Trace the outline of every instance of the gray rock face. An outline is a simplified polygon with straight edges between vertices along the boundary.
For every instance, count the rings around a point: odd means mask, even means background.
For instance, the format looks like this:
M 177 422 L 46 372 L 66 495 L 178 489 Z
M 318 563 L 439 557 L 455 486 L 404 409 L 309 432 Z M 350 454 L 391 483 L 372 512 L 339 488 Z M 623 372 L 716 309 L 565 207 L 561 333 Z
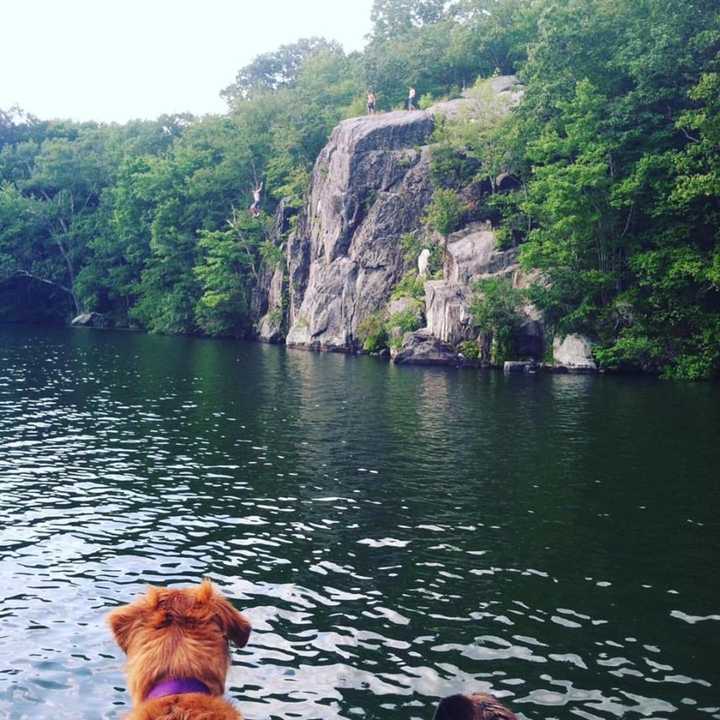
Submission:
M 597 366 L 592 357 L 592 344 L 588 338 L 582 335 L 576 334 L 572 334 L 564 337 L 565 338 L 556 337 L 553 342 L 553 359 L 555 368 L 565 368 L 570 371 L 579 372 L 596 372 Z
M 468 284 L 480 278 L 500 274 L 507 274 L 518 269 L 516 249 L 504 250 L 498 248 L 495 232 L 486 223 L 475 223 L 449 236 L 444 276 L 446 282 Z
M 477 280 L 494 276 L 513 276 L 518 270 L 516 250 L 503 251 L 497 248 L 496 235 L 486 224 L 477 223 L 449 236 L 443 279 L 425 283 L 427 326 L 430 332 L 445 342 L 454 344 L 475 337 L 470 309 L 472 299 L 472 285 Z
M 444 342 L 454 344 L 471 338 L 473 334 L 472 321 L 470 312 L 471 294 L 470 288 L 464 284 L 442 280 L 425 282 L 427 328 L 430 333 Z
M 92 326 L 93 317 L 94 313 L 81 313 L 72 319 L 71 325 L 76 326 Z
M 520 357 L 531 358 L 535 361 L 539 360 L 544 356 L 545 340 L 545 328 L 541 317 L 541 313 L 532 305 L 526 305 L 523 310 L 523 319 L 517 334 L 517 352 Z
M 290 281 L 290 325 L 287 344 L 329 350 L 350 350 L 355 349 L 358 323 L 387 304 L 391 289 L 401 277 L 405 265 L 399 241 L 402 235 L 419 227 L 423 210 L 431 195 L 429 176 L 429 151 L 425 146 L 434 127 L 431 115 L 424 112 L 394 112 L 344 121 L 334 130 L 329 142 L 318 158 L 313 172 L 312 191 L 300 225 L 288 246 Z
M 455 366 L 459 364 L 459 357 L 452 347 L 430 334 L 426 328 L 412 333 L 406 333 L 399 351 L 393 353 L 393 362 L 398 364 Z

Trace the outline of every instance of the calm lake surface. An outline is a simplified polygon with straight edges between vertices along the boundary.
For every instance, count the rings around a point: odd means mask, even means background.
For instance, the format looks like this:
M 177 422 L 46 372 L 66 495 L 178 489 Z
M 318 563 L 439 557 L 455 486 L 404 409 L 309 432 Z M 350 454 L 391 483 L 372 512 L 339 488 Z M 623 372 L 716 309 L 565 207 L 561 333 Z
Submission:
M 248 648 L 235 652 L 228 691 L 247 718 L 431 718 L 437 697 L 463 690 L 489 690 L 504 698 L 523 718 L 720 718 L 720 387 L 631 378 L 567 376 L 504 376 L 500 373 L 392 367 L 375 359 L 316 354 L 244 343 L 118 333 L 0 326 L 0 719 L 120 718 L 128 708 L 121 654 L 104 626 L 104 613 L 155 584 L 187 584 L 208 576 L 251 618 L 254 629 Z

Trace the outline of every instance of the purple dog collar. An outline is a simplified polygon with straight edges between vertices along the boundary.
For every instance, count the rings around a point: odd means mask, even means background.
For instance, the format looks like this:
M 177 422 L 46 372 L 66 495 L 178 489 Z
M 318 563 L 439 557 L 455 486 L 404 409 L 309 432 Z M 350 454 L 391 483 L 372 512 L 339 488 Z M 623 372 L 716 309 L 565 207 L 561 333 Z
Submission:
M 162 681 L 153 686 L 149 693 L 147 694 L 146 699 L 156 699 L 171 695 L 179 694 L 194 693 L 211 694 L 210 690 L 206 684 L 195 678 L 179 678 L 177 679 L 170 679 Z

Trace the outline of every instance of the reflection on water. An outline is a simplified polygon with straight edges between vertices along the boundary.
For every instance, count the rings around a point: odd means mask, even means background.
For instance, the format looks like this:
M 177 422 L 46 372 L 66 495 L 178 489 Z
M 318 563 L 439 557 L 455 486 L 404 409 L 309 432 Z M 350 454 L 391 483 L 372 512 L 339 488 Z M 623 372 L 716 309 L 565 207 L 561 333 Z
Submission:
M 248 614 L 255 629 L 248 647 L 235 655 L 229 691 L 247 718 L 430 718 L 437 697 L 462 690 L 489 690 L 504 698 L 525 718 L 720 717 L 720 603 L 718 599 L 720 392 L 717 386 L 671 384 L 636 378 L 532 377 L 392 367 L 371 359 L 306 353 L 250 344 L 79 331 L 0 328 L 0 718 L 118 718 L 128 709 L 121 658 L 102 621 L 108 608 L 131 599 L 148 584 L 190 583 L 208 575 Z

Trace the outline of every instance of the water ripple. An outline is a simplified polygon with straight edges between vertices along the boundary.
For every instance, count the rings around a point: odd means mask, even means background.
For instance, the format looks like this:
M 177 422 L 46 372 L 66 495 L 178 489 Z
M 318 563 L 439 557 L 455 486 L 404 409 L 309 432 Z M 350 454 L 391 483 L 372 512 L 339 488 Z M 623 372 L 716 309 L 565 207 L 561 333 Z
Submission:
M 372 361 L 229 343 L 118 334 L 0 328 L 0 717 L 16 720 L 32 717 L 118 719 L 128 708 L 121 654 L 103 625 L 106 612 L 142 592 L 147 584 L 187 584 L 209 576 L 252 620 L 251 644 L 235 653 L 228 690 L 247 718 L 430 718 L 438 697 L 462 690 L 486 690 L 504 698 L 525 718 L 572 717 L 602 720 L 633 714 L 648 718 L 719 717 L 720 666 L 714 661 L 720 638 L 717 563 L 720 533 L 715 511 L 720 491 L 713 469 L 720 465 L 720 397 L 718 390 L 622 379 L 575 377 L 506 378 L 501 375 L 396 368 Z

